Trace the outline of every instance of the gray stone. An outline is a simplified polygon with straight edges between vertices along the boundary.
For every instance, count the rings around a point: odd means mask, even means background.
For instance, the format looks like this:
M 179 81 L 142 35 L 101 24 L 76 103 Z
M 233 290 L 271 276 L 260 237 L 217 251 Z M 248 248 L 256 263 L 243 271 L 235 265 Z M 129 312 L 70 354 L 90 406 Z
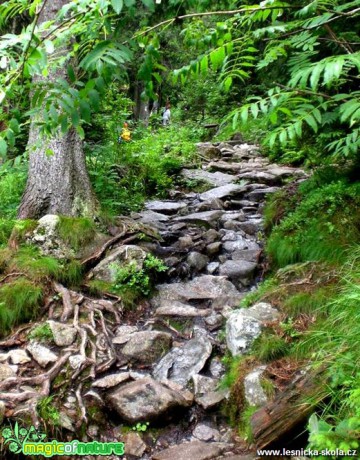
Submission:
M 219 239 L 220 235 L 219 234 L 216 230 L 212 229 L 210 229 L 204 233 L 203 236 L 203 237 L 208 244 L 212 243 Z
M 269 165 L 271 166 L 267 168 L 267 172 L 279 178 L 285 178 L 295 176 L 302 177 L 306 176 L 306 173 L 302 170 L 297 168 L 293 168 L 285 166 Z
M 238 260 L 244 260 L 250 262 L 258 262 L 261 250 L 241 250 L 233 252 L 231 256 L 233 260 L 237 261 Z
M 220 382 L 216 379 L 209 377 L 197 374 L 192 377 L 194 384 L 194 390 L 196 395 L 198 395 L 208 393 L 212 391 L 215 391 L 219 383 Z
M 232 163 L 225 161 L 217 161 L 215 162 L 210 162 L 208 165 L 208 169 L 216 171 L 222 171 L 229 172 L 235 174 L 237 174 L 243 167 L 241 163 Z
M 33 341 L 28 344 L 26 348 L 33 358 L 40 366 L 45 367 L 50 363 L 56 362 L 58 360 L 58 356 L 54 353 L 48 348 L 41 344 L 37 342 Z
M 190 252 L 187 258 L 187 262 L 189 266 L 197 271 L 200 271 L 205 268 L 209 261 L 208 257 L 198 252 L 194 251 Z
M 186 207 L 188 205 L 184 202 L 178 201 L 177 202 L 171 201 L 152 201 L 145 204 L 145 208 L 152 211 L 167 214 L 173 214 Z
M 214 311 L 211 315 L 205 318 L 205 322 L 209 330 L 212 331 L 221 327 L 223 322 L 223 318 L 221 314 L 216 314 Z
M 207 273 L 211 275 L 215 273 L 218 269 L 220 267 L 220 263 L 218 262 L 210 262 L 212 263 L 208 264 L 206 269 Z
M 150 225 L 158 229 L 164 228 L 163 224 L 169 221 L 169 216 L 167 216 L 163 214 L 155 212 L 151 210 L 147 210 L 140 213 L 139 214 L 139 219 L 142 223 Z
M 111 388 L 120 384 L 130 379 L 130 375 L 129 372 L 120 372 L 122 373 L 112 374 L 108 375 L 93 382 L 92 385 L 93 387 L 102 388 Z
M 74 420 L 71 419 L 68 414 L 64 411 L 60 411 L 59 416 L 59 425 L 64 428 L 70 431 L 75 432 L 74 424 Z
M 133 432 L 129 432 L 124 436 L 123 441 L 125 445 L 125 454 L 127 455 L 131 455 L 135 457 L 142 457 L 144 453 L 146 450 L 147 446 L 143 441 L 140 436 L 139 433 Z
M 86 360 L 86 359 L 83 355 L 79 354 L 77 354 L 69 357 L 69 363 L 73 370 L 79 369 Z
M 53 321 L 47 321 L 53 334 L 55 344 L 60 347 L 67 346 L 71 345 L 74 341 L 76 337 L 77 333 L 75 328 L 68 325 Z
M 117 267 L 127 265 L 131 263 L 135 263 L 138 269 L 142 269 L 143 262 L 147 254 L 142 248 L 134 245 L 124 245 L 112 250 L 109 255 L 98 264 L 91 272 L 91 276 L 98 280 L 109 282 L 114 282 L 116 279 Z
M 113 344 L 120 345 L 125 343 L 130 339 L 131 335 L 138 331 L 138 328 L 135 326 L 124 325 L 119 327 L 116 331 L 116 335 L 112 340 Z
M 234 196 L 246 192 L 247 188 L 242 185 L 234 184 L 229 184 L 214 188 L 206 192 L 201 193 L 199 197 L 203 201 L 207 201 L 215 199 L 221 199 Z
M 223 173 L 219 172 L 211 173 L 211 172 L 199 169 L 189 170 L 184 168 L 181 172 L 183 176 L 189 179 L 196 180 L 204 181 L 216 187 L 225 185 L 236 181 L 238 176 Z
M 211 409 L 217 406 L 218 405 L 225 399 L 229 396 L 229 394 L 228 390 L 216 390 L 218 391 L 213 391 L 197 397 L 195 399 L 196 403 L 198 404 L 206 410 Z
M 12 368 L 7 364 L 0 364 L 0 381 L 2 381 L 10 377 L 15 377 L 16 375 L 16 374 Z
M 223 451 L 222 446 L 217 445 L 217 443 L 207 443 L 200 441 L 193 441 L 180 444 L 173 446 L 153 455 L 153 460 L 209 460 L 217 458 L 221 453 Z
M 210 364 L 209 369 L 212 376 L 217 379 L 221 378 L 222 376 L 225 372 L 225 367 L 219 357 L 215 357 L 211 360 Z
M 223 248 L 228 252 L 232 252 L 242 250 L 248 249 L 249 250 L 260 250 L 260 246 L 254 241 L 251 241 L 244 238 L 240 239 L 236 240 L 238 241 L 228 241 L 223 244 Z
M 262 323 L 274 321 L 279 319 L 280 315 L 277 310 L 272 308 L 270 304 L 263 303 L 259 303 L 248 309 L 243 308 L 233 311 L 229 316 L 226 325 L 226 339 L 228 348 L 234 356 L 240 355 L 247 352 L 256 338 L 260 335 L 261 331 Z
M 260 225 L 261 220 L 259 221 L 254 221 L 256 220 L 253 221 L 241 222 L 238 224 L 240 228 L 250 235 L 255 235 L 261 230 Z
M 268 172 L 264 171 L 260 171 L 252 170 L 254 171 L 239 174 L 239 178 L 243 179 L 247 179 L 251 181 L 260 181 L 271 184 L 276 184 L 274 183 L 278 182 L 278 178 Z
M 203 275 L 193 279 L 192 281 L 185 282 L 157 285 L 158 294 L 149 301 L 154 307 L 160 307 L 163 300 L 173 301 L 175 300 L 186 303 L 190 300 L 211 300 L 213 307 L 220 308 L 226 305 L 233 306 L 238 306 L 239 302 L 244 296 L 244 294 L 239 292 L 231 282 L 224 277 L 207 275 Z
M 145 363 L 151 363 L 155 361 L 166 353 L 170 347 L 172 342 L 172 336 L 166 332 L 154 331 L 142 331 L 140 332 L 136 332 L 130 336 L 129 340 L 122 350 L 122 354 L 126 356 L 127 358 Z
M 182 346 L 173 348 L 168 354 L 164 356 L 156 366 L 152 375 L 158 380 L 168 379 L 174 381 L 183 386 L 185 386 L 191 378 L 201 370 L 210 356 L 212 351 L 212 344 L 203 330 L 195 328 L 195 337 L 187 342 Z
M 118 412 L 120 416 L 130 423 L 135 423 L 141 421 L 150 421 L 161 417 L 177 408 L 190 406 L 188 397 L 185 397 L 180 391 L 176 391 L 148 377 L 127 384 L 116 389 L 107 394 L 106 398 L 111 407 Z
M 163 300 L 161 303 L 161 307 L 157 308 L 155 314 L 158 316 L 167 316 L 190 317 L 203 317 L 207 316 L 211 314 L 211 309 L 205 309 L 197 308 L 187 304 L 177 301 L 171 301 Z
M 193 432 L 193 436 L 202 441 L 207 441 L 205 442 L 214 441 L 219 441 L 221 440 L 221 436 L 219 431 L 203 423 L 199 423 L 195 428 Z
M 27 241 L 30 243 L 35 244 L 43 255 L 48 255 L 60 258 L 66 258 L 74 256 L 74 252 L 63 242 L 58 233 L 58 225 L 60 221 L 60 217 L 57 215 L 49 215 L 44 216 L 40 219 L 39 219 L 37 228 L 33 231 L 32 235 L 28 237 Z
M 257 266 L 257 262 L 251 262 L 244 260 L 229 260 L 220 266 L 219 274 L 228 277 L 231 279 L 239 279 L 241 280 L 251 278 Z
M 250 406 L 264 406 L 267 402 L 267 397 L 262 387 L 261 382 L 261 377 L 267 366 L 259 366 L 247 375 L 244 379 L 244 388 L 245 398 L 247 402 Z
M 21 349 L 14 349 L 9 351 L 8 355 L 12 364 L 24 364 L 31 361 L 31 359 L 25 350 Z
M 180 249 L 187 249 L 192 247 L 194 243 L 191 237 L 187 235 L 187 236 L 180 237 L 178 241 L 178 245 Z
M 212 210 L 210 211 L 206 211 L 202 212 L 194 213 L 184 216 L 179 216 L 173 219 L 176 221 L 181 221 L 186 222 L 197 225 L 201 225 L 209 227 L 214 226 L 223 214 L 223 211 L 219 210 Z

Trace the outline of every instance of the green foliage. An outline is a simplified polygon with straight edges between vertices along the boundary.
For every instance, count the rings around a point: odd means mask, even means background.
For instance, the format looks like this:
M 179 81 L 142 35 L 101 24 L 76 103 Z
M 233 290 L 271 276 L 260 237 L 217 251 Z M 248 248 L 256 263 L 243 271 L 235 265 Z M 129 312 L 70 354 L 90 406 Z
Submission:
M 238 428 L 239 434 L 243 439 L 249 443 L 251 443 L 253 439 L 253 436 L 251 426 L 251 418 L 256 411 L 258 410 L 258 406 L 248 406 L 244 408 L 244 409 L 241 413 Z
M 222 359 L 226 367 L 226 372 L 223 377 L 220 383 L 220 387 L 225 389 L 226 388 L 231 388 L 237 381 L 239 377 L 239 369 L 245 358 L 243 356 L 233 357 L 229 355 Z
M 181 168 L 187 163 L 196 160 L 194 143 L 200 140 L 200 131 L 195 128 L 174 124 L 167 128 L 156 131 L 146 130 L 133 133 L 133 140 L 126 144 L 117 144 L 115 139 L 105 146 L 97 146 L 89 151 L 87 160 L 91 180 L 95 191 L 103 208 L 115 214 L 121 214 L 140 209 L 145 200 L 154 195 L 162 197 L 166 196 Z
M 136 296 L 148 296 L 153 288 L 153 283 L 156 277 L 156 275 L 167 270 L 167 268 L 161 260 L 150 254 L 148 254 L 144 260 L 142 268 L 139 268 L 137 263 L 134 261 L 122 267 L 115 265 L 116 271 L 116 280 L 112 288 L 113 291 L 120 294 L 132 293 Z
M 330 262 L 339 262 L 346 257 L 346 251 L 349 246 L 359 240 L 360 218 L 360 191 L 359 184 L 350 184 L 343 180 L 324 185 L 320 185 L 316 188 L 310 189 L 307 184 L 303 185 L 306 196 L 300 192 L 299 198 L 302 199 L 294 211 L 289 213 L 273 231 L 267 243 L 266 250 L 276 266 L 280 267 L 300 261 L 307 261 L 326 260 Z
M 14 222 L 13 220 L 3 219 L 0 218 L 0 246 L 5 245 L 8 241 L 10 237 L 12 230 L 14 226 Z
M 0 166 L 0 218 L 5 219 L 16 219 L 17 209 L 24 190 L 27 176 L 27 164 L 20 162 L 15 163 L 9 161 Z
M 42 288 L 25 278 L 19 278 L 0 287 L 0 334 L 4 335 L 10 332 L 13 327 L 21 323 L 34 318 L 39 310 L 40 303 L 43 297 L 43 292 Z
M 30 331 L 29 335 L 29 339 L 34 340 L 36 340 L 42 342 L 50 342 L 54 339 L 53 334 L 50 327 L 48 323 L 42 323 Z
M 289 345 L 283 338 L 279 336 L 275 333 L 270 331 L 263 331 L 259 337 L 255 341 L 252 347 L 251 351 L 252 355 L 256 356 L 260 361 L 268 362 L 282 357 L 289 353 Z
M 70 217 L 60 216 L 60 220 L 58 225 L 58 229 L 60 237 L 72 248 L 76 251 L 80 249 L 83 246 L 92 241 L 96 232 L 96 228 L 93 220 L 86 218 L 74 218 Z
M 133 431 L 142 432 L 146 432 L 149 427 L 149 422 L 142 423 L 140 422 L 133 426 L 132 429 Z
M 54 396 L 44 397 L 44 398 L 40 399 L 36 407 L 37 412 L 39 416 L 43 420 L 45 424 L 48 424 L 52 426 L 58 426 L 60 421 L 60 414 L 58 409 L 53 403 Z

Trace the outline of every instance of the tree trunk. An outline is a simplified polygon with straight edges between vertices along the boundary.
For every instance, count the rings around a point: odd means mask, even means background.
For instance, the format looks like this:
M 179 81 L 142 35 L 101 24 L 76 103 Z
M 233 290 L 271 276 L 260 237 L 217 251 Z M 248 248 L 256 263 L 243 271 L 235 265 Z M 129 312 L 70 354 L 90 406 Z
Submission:
M 324 373 L 324 367 L 317 371 L 301 377 L 282 392 L 272 401 L 254 413 L 251 419 L 251 426 L 254 442 L 257 448 L 261 449 L 277 445 L 286 446 L 288 442 L 293 440 L 293 431 L 300 426 L 305 424 L 309 415 L 314 411 L 316 407 L 327 395 Z
M 34 121 L 30 127 L 28 146 L 30 156 L 28 178 L 26 187 L 18 213 L 20 219 L 30 218 L 37 219 L 46 214 L 60 214 L 70 216 L 92 216 L 96 209 L 96 200 L 92 192 L 90 181 L 86 168 L 85 158 L 82 141 L 73 127 L 64 135 L 59 135 L 49 140 L 43 139 L 39 147 L 40 132 Z M 69 2 L 66 0 L 44 0 L 43 9 L 39 18 L 39 22 L 53 20 L 60 8 Z M 66 68 L 49 69 L 48 77 L 37 77 L 37 81 L 55 81 L 60 78 L 67 79 Z M 50 155 L 45 154 L 50 150 L 54 153 Z

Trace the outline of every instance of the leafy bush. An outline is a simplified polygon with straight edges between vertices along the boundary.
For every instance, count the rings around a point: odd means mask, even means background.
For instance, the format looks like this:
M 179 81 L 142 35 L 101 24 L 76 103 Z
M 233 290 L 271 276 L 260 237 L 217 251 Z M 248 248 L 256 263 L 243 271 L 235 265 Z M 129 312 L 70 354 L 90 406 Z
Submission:
M 35 339 L 42 342 L 48 342 L 52 341 L 54 337 L 50 327 L 48 323 L 44 323 L 37 326 L 30 332 L 29 337 L 31 340 Z

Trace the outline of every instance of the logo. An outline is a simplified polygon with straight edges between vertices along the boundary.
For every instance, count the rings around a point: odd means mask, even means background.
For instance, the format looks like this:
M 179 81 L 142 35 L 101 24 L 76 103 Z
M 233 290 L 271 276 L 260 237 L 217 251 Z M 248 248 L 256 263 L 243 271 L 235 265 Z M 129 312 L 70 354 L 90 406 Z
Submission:
M 2 435 L 4 439 L 4 444 L 12 453 L 17 454 L 21 453 L 24 455 L 40 455 L 49 458 L 55 455 L 61 456 L 64 455 L 75 455 L 79 456 L 92 455 L 101 455 L 105 456 L 114 454 L 117 455 L 124 455 L 124 443 L 120 442 L 112 442 L 104 443 L 95 441 L 91 442 L 82 442 L 75 440 L 68 442 L 59 442 L 55 440 L 46 442 L 45 443 L 46 435 L 32 425 L 29 429 L 19 426 L 16 421 L 14 428 L 10 427 L 2 429 Z

